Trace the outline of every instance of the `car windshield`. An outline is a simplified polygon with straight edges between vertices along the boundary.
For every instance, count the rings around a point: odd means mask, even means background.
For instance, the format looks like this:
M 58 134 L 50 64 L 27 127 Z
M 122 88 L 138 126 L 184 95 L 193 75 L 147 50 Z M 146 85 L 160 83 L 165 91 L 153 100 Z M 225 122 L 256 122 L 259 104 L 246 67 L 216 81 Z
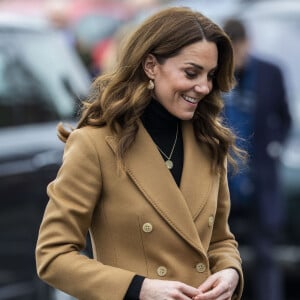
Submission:
M 76 107 L 75 100 L 84 97 L 87 93 L 90 81 L 86 71 L 71 47 L 67 47 L 63 36 L 52 30 L 34 31 L 2 31 L 0 33 L 0 104 L 1 122 L 0 126 L 8 126 L 20 123 L 40 122 L 58 119 L 64 119 L 73 117 Z M 14 117 L 9 115 L 18 113 L 17 106 L 24 108 L 19 110 L 26 108 L 29 117 L 26 119 L 19 118 L 20 122 L 14 121 Z M 34 113 L 41 116 L 31 119 L 29 115 Z M 5 119 L 11 119 L 6 122 Z

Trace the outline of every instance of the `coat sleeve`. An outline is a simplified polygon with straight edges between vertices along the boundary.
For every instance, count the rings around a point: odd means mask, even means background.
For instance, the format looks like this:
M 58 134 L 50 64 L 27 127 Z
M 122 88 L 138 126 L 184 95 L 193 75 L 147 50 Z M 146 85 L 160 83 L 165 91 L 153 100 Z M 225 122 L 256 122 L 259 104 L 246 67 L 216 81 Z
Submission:
M 85 246 L 86 236 L 91 223 L 94 209 L 101 196 L 101 169 L 99 155 L 92 141 L 84 130 L 80 129 L 74 131 L 70 136 L 66 144 L 62 165 L 55 180 L 50 183 L 47 190 L 49 199 L 40 228 L 36 250 L 36 262 L 38 275 L 50 285 L 67 293 L 79 299 L 90 300 L 110 299 L 115 300 L 123 299 L 126 292 L 135 274 L 128 271 L 105 265 L 82 254 L 82 250 Z
M 230 210 L 230 202 L 228 185 L 227 178 L 227 173 L 225 170 L 220 177 L 220 184 L 218 198 L 218 205 L 212 237 L 210 245 L 208 251 L 208 255 L 212 272 L 215 273 L 224 269 L 229 268 L 233 268 L 238 271 L 240 280 L 235 294 L 233 299 L 241 299 L 244 283 L 244 281 L 241 263 L 241 258 L 238 249 L 238 244 L 230 230 L 228 223 L 228 219 Z

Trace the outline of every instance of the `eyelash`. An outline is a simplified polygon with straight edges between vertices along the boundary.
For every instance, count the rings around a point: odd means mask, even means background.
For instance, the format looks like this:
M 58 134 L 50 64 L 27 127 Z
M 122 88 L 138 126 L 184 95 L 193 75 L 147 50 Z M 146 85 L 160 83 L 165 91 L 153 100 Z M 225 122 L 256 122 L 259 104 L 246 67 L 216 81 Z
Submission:
M 195 79 L 193 78 L 197 77 L 198 74 L 196 73 L 185 71 L 187 78 L 191 79 Z M 208 74 L 208 78 L 209 80 L 213 80 L 215 77 L 215 73 L 210 73 L 212 74 Z
M 187 78 L 188 78 L 192 79 L 196 77 L 198 75 L 196 73 L 192 72 L 185 71 Z

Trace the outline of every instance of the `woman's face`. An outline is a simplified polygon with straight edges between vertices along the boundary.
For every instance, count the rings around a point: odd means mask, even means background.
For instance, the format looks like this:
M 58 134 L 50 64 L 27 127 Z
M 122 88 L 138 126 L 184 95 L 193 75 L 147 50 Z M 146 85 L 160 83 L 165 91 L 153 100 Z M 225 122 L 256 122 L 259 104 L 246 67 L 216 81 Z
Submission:
M 159 64 L 153 56 L 154 64 L 152 78 L 155 84 L 154 93 L 154 98 L 158 101 L 173 115 L 182 120 L 188 120 L 192 118 L 199 102 L 208 94 L 211 92 L 213 85 L 213 79 L 215 71 L 217 67 L 218 57 L 218 52 L 216 44 L 212 42 L 200 41 L 183 48 L 178 55 L 167 59 L 163 64 Z

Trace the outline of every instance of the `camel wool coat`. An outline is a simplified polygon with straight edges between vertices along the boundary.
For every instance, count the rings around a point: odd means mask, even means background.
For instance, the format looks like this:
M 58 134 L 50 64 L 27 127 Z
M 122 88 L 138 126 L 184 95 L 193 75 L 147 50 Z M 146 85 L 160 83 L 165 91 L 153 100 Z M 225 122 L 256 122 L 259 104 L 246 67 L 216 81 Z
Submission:
M 199 145 L 195 139 L 191 122 L 182 120 L 182 131 L 184 150 L 184 163 L 180 187 L 178 187 L 150 136 L 141 123 L 134 143 L 125 156 L 125 173 L 120 173 L 117 169 L 115 151 L 117 142 L 108 127 L 97 128 L 88 126 L 73 131 L 67 141 L 62 164 L 55 180 L 48 185 L 49 200 L 40 229 L 36 250 L 37 271 L 40 277 L 49 284 L 81 300 L 122 300 L 135 274 L 155 279 L 179 281 L 197 287 L 213 273 L 229 267 L 234 268 L 239 272 L 240 281 L 233 299 L 240 299 L 243 287 L 243 279 L 241 261 L 236 242 L 227 224 L 230 207 L 230 203 L 226 172 L 222 175 L 211 173 L 211 158 L 206 148 Z M 79 252 L 84 248 L 88 231 L 90 232 L 93 248 L 93 259 L 87 257 Z

